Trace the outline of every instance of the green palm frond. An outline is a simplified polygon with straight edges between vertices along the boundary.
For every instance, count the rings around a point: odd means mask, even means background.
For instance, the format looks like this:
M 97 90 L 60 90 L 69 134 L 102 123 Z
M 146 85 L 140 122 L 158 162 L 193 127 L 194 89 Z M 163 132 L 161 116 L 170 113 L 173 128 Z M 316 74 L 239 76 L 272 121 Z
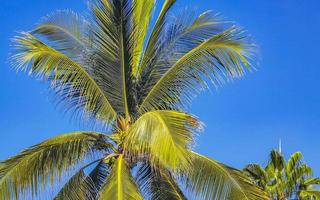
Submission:
M 269 200 L 268 194 L 265 192 L 259 187 L 258 187 L 240 171 L 236 169 L 226 166 L 225 167 L 226 169 L 230 174 L 237 182 L 240 186 L 237 188 L 235 187 L 231 190 L 229 199 L 233 199 L 236 200 L 240 197 L 242 197 L 242 199 L 265 200 Z
M 307 189 L 309 190 L 305 190 L 301 191 L 300 196 L 301 200 L 320 200 L 320 191 L 315 189 Z
M 134 37 L 134 28 L 131 23 L 133 9 L 130 0 L 113 1 L 95 0 L 91 6 L 94 21 L 93 32 L 94 37 L 92 50 L 94 63 L 93 70 L 95 74 L 104 85 L 105 91 L 111 91 L 109 96 L 111 96 L 116 108 L 118 114 L 123 114 L 127 117 L 134 108 L 134 99 L 132 96 L 132 88 L 134 87 L 132 81 L 133 77 L 131 64 L 133 59 Z
M 288 174 L 288 182 L 294 185 L 295 184 L 305 177 L 306 176 L 308 176 L 312 174 L 312 170 L 309 166 L 305 164 L 300 164 L 302 165 L 298 166 L 294 169 Z
M 83 53 L 82 51 L 87 51 L 90 46 L 92 42 L 89 33 L 88 33 L 90 26 L 89 22 L 74 12 L 67 10 L 63 11 L 58 11 L 46 17 L 31 33 L 47 39 L 51 43 L 55 44 L 55 48 L 66 53 L 69 56 L 75 59 Z
M 106 183 L 102 187 L 100 195 L 100 199 L 104 199 L 123 200 L 130 199 L 141 200 L 143 199 L 133 178 L 130 173 L 130 169 L 128 167 L 123 155 L 119 155 L 115 162 L 111 168 L 110 174 L 108 178 Z
M 159 41 L 157 53 L 155 54 L 153 59 L 150 59 L 148 65 L 142 73 L 141 76 L 141 82 L 140 80 L 142 94 L 139 98 L 138 102 L 142 103 L 141 102 L 148 93 L 157 82 L 176 61 L 180 59 L 183 55 L 187 53 L 194 48 L 217 33 L 221 32 L 222 28 L 218 19 L 210 12 L 205 12 L 195 18 L 193 16 L 189 17 L 190 13 L 186 14 L 183 12 L 182 14 L 170 19 L 167 26 L 165 35 L 162 40 Z
M 180 188 L 172 173 L 168 171 L 162 167 L 158 166 L 157 167 L 153 167 L 149 164 L 144 163 L 144 164 L 139 167 L 137 171 L 137 182 L 140 186 L 142 192 L 151 198 L 149 199 L 156 200 L 168 199 L 173 200 L 183 200 L 187 199 Z
M 205 12 L 200 15 L 196 18 L 187 16 L 185 13 L 168 19 L 168 24 L 166 28 L 166 32 L 161 40 L 156 43 L 158 47 L 157 52 L 152 59 L 151 58 L 148 62 L 147 68 L 142 72 L 141 77 L 142 81 L 145 79 L 151 79 L 145 76 L 154 76 L 152 79 L 158 78 L 162 76 L 171 65 L 180 58 L 186 53 L 201 43 L 205 40 L 208 39 L 219 32 L 221 28 L 218 25 L 219 23 L 216 17 L 211 14 L 211 12 Z
M 89 179 L 88 178 L 84 171 L 84 170 L 81 169 L 65 184 L 54 199 L 55 200 L 95 200 L 96 198 L 97 192 L 95 188 L 94 183 Z
M 15 61 L 18 69 L 25 70 L 30 69 L 30 74 L 34 74 L 34 75 L 49 79 L 52 83 L 52 85 L 57 92 L 64 99 L 69 102 L 69 105 L 77 109 L 78 108 L 84 107 L 87 112 L 94 115 L 98 119 L 108 122 L 115 120 L 116 114 L 105 94 L 95 80 L 90 75 L 85 68 L 62 53 L 47 45 L 29 33 L 23 33 L 22 36 L 15 39 L 15 43 L 18 51 L 13 58 Z
M 199 92 L 199 88 L 206 88 L 205 78 L 209 79 L 214 82 L 219 82 L 222 75 L 226 78 L 233 78 L 242 76 L 244 72 L 244 67 L 249 67 L 249 62 L 247 57 L 251 50 L 251 46 L 246 43 L 246 38 L 240 30 L 236 28 L 232 28 L 216 35 L 200 44 L 181 57 L 177 62 L 176 61 L 157 82 L 152 88 L 141 104 L 139 111 L 143 112 L 154 109 L 166 107 L 173 108 L 177 107 L 177 104 L 182 106 L 188 104 L 195 95 Z
M 109 168 L 106 163 L 111 157 L 110 158 L 100 159 L 90 163 L 79 170 L 76 174 L 72 176 L 69 180 L 62 188 L 53 200 L 95 200 L 99 197 L 99 192 L 102 186 L 105 182 L 109 173 Z M 94 167 L 89 174 L 85 174 L 85 169 L 90 167 L 98 162 Z
M 165 1 L 158 16 L 149 38 L 147 41 L 146 47 L 143 56 L 139 70 L 139 74 L 141 74 L 145 69 L 149 63 L 154 57 L 159 49 L 159 40 L 161 40 L 161 36 L 164 34 L 165 30 L 166 17 L 168 16 L 168 13 L 170 9 L 176 1 L 177 0 L 165 0 Z
M 318 187 L 320 186 L 320 179 L 318 178 L 309 178 L 305 180 L 300 184 L 299 188 L 298 195 L 299 196 L 301 200 L 320 200 L 320 191 Z
M 286 163 L 284 156 L 278 151 L 276 150 L 272 150 L 270 154 L 268 164 L 266 168 L 266 170 L 270 172 L 271 173 L 276 171 L 281 172 L 282 172 L 283 169 L 285 169 Z
M 36 196 L 40 186 L 44 187 L 54 183 L 56 180 L 61 180 L 63 172 L 70 170 L 74 167 L 87 156 L 96 148 L 103 147 L 107 148 L 108 144 L 105 140 L 105 136 L 106 135 L 94 132 L 76 132 L 57 136 L 25 150 L 19 154 L 7 160 L 1 162 L 0 175 L 0 199 L 9 199 L 14 198 L 18 199 L 27 190 L 31 191 L 33 196 Z
M 260 165 L 256 164 L 249 164 L 251 165 L 247 165 L 243 170 L 245 175 L 246 175 L 252 179 L 256 184 L 258 186 L 265 190 L 266 190 L 267 185 L 269 181 L 268 180 L 268 175 L 267 173 Z
M 269 199 L 264 192 L 260 191 L 260 189 L 252 184 L 249 179 L 244 176 L 241 172 L 230 168 L 215 161 L 207 157 L 198 154 L 190 151 L 190 155 L 192 158 L 192 170 L 186 172 L 185 177 L 187 184 L 188 189 L 197 195 L 197 198 L 208 199 L 235 199 L 239 200 L 242 199 L 248 200 L 261 199 Z
M 132 62 L 132 72 L 135 77 L 137 74 L 143 49 L 144 42 L 147 35 L 147 33 L 151 19 L 152 12 L 154 9 L 155 4 L 155 0 L 147 0 L 143 1 L 135 0 L 133 2 L 133 21 L 135 29 L 136 30 L 133 30 L 134 34 L 133 34 L 135 42 L 134 46 Z
M 320 178 L 310 178 L 304 181 L 304 185 L 308 186 L 313 185 L 320 185 Z
M 187 199 L 179 187 L 178 183 L 176 181 L 172 175 L 168 172 L 159 172 L 161 173 L 155 175 L 152 180 L 152 189 L 153 187 L 152 199 L 160 200 L 164 199 L 177 200 L 185 200 Z
M 287 163 L 286 168 L 287 173 L 291 173 L 292 171 L 293 170 L 299 165 L 301 164 L 303 156 L 301 152 L 295 152 L 295 153 L 291 155 Z
M 106 164 L 106 161 L 108 161 L 108 159 L 101 160 L 94 168 L 87 177 L 88 180 L 86 181 L 92 182 L 96 190 L 96 191 L 100 191 L 102 186 L 105 182 L 109 174 L 110 169 L 108 164 Z
M 135 122 L 129 130 L 124 142 L 124 149 L 128 151 L 131 154 L 139 155 L 142 154 L 146 154 L 150 155 L 150 159 L 156 162 L 160 162 L 161 165 L 170 167 L 174 170 L 178 168 L 187 167 L 189 163 L 189 157 L 188 150 L 192 141 L 194 136 L 193 132 L 201 126 L 197 119 L 185 113 L 175 111 L 163 110 L 158 110 L 145 113 Z

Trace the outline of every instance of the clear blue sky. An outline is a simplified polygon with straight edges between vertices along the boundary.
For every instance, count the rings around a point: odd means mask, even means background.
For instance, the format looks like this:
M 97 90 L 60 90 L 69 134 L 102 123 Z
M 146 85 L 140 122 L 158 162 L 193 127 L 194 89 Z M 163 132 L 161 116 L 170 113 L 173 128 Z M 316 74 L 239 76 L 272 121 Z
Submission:
M 198 0 L 194 3 L 190 0 L 179 0 L 178 6 L 197 7 L 199 11 L 210 9 L 220 13 L 228 19 L 236 22 L 247 29 L 260 47 L 260 55 L 258 71 L 223 87 L 217 91 L 207 92 L 199 96 L 193 105 L 191 111 L 203 120 L 206 125 L 205 132 L 198 137 L 197 148 L 200 152 L 230 165 L 241 168 L 248 163 L 254 162 L 265 163 L 270 150 L 277 147 L 278 139 L 282 139 L 284 153 L 288 155 L 298 150 L 303 152 L 306 161 L 315 169 L 316 175 L 320 176 L 319 142 L 320 138 L 320 61 L 319 56 L 320 36 L 320 3 L 316 0 L 271 0 L 267 1 L 247 0 Z M 55 10 L 69 8 L 76 11 L 84 12 L 86 8 L 85 0 L 2 0 L 0 8 L 0 132 L 0 159 L 4 159 L 31 145 L 58 134 L 81 129 L 77 124 L 73 123 L 53 106 L 52 99 L 47 96 L 47 85 L 34 79 L 22 73 L 17 73 L 11 69 L 7 62 L 10 40 L 19 30 L 30 30 L 40 18 Z

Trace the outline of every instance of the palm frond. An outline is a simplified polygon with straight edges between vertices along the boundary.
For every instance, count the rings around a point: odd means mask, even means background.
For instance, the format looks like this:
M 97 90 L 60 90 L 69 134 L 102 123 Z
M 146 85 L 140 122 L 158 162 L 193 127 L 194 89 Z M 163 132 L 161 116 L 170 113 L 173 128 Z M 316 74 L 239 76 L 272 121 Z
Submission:
M 107 150 L 109 144 L 107 142 L 104 134 L 93 132 L 77 132 L 75 133 L 70 133 L 58 136 L 31 147 L 25 150 L 19 154 L 7 160 L 1 162 L 0 175 L 0 199 L 9 199 L 14 198 L 19 199 L 19 197 L 24 195 L 27 191 L 31 192 L 33 196 L 36 196 L 40 187 L 44 187 L 54 183 L 56 181 L 61 180 L 63 172 L 70 170 L 96 149 L 102 147 Z
M 320 185 L 320 178 L 308 178 L 310 179 L 306 179 L 304 182 L 304 185 L 308 186 L 313 185 Z
M 88 49 L 92 44 L 92 39 L 89 34 L 90 26 L 89 22 L 74 12 L 67 10 L 62 11 L 58 11 L 46 17 L 32 32 L 32 34 L 41 36 L 47 39 L 49 43 L 52 43 L 56 49 L 65 53 L 70 57 L 74 59 L 79 59 L 79 57 L 82 57 L 83 51 L 88 51 Z
M 138 168 L 137 177 L 137 182 L 140 187 L 143 194 L 146 194 L 147 198 L 154 200 L 170 199 L 175 200 L 185 200 L 186 198 L 175 179 L 172 173 L 163 168 L 159 166 L 153 168 L 152 165 L 144 163 Z
M 301 152 L 295 152 L 295 153 L 291 155 L 287 163 L 286 168 L 287 173 L 291 173 L 293 169 L 294 169 L 300 164 L 301 164 L 303 156 Z
M 163 39 L 158 42 L 158 49 L 153 59 L 150 59 L 148 65 L 142 73 L 140 82 L 140 90 L 141 94 L 138 101 L 140 103 L 156 83 L 171 66 L 185 54 L 194 48 L 198 45 L 214 35 L 222 31 L 222 27 L 219 26 L 221 22 L 219 21 L 217 17 L 209 12 L 205 12 L 195 18 L 191 15 L 189 10 L 185 10 L 189 13 L 184 13 L 175 17 L 171 17 L 168 21 L 165 35 Z
M 154 9 L 155 4 L 155 0 L 144 0 L 146 1 L 133 0 L 133 15 L 132 22 L 133 20 L 135 30 L 133 30 L 134 44 L 132 63 L 132 72 L 135 77 L 137 74 L 143 49 L 144 42 L 147 35 L 148 30 L 151 19 L 151 16 Z
M 130 170 L 127 165 L 123 155 L 119 155 L 112 167 L 108 178 L 106 183 L 104 185 L 101 190 L 100 199 L 106 199 L 123 200 L 130 199 L 141 200 L 143 199 L 131 175 Z
M 268 182 L 268 176 L 267 172 L 259 165 L 257 164 L 249 164 L 251 165 L 247 165 L 243 170 L 244 174 L 251 178 L 255 183 L 258 186 L 265 190 L 267 186 Z
M 93 183 L 88 179 L 86 174 L 85 174 L 84 170 L 81 169 L 67 182 L 59 192 L 54 199 L 55 200 L 95 200 L 96 198 L 97 192 Z
M 96 190 L 96 191 L 100 191 L 102 186 L 105 182 L 106 181 L 109 174 L 110 168 L 109 170 L 109 165 L 106 164 L 106 160 L 101 160 L 94 168 L 89 174 L 87 177 L 87 181 L 90 182 L 92 182 Z
M 285 169 L 286 163 L 284 156 L 278 151 L 276 150 L 272 150 L 270 154 L 268 164 L 266 168 L 267 171 L 271 172 L 271 173 L 276 171 L 280 173 Z
M 109 173 L 109 169 L 106 163 L 108 159 L 100 159 L 93 162 L 83 167 L 73 176 L 71 178 L 62 188 L 53 200 L 95 200 L 99 197 L 99 192 L 102 186 L 105 182 Z M 98 162 L 94 167 L 88 175 L 84 170 L 90 167 Z
M 152 178 L 151 186 L 152 190 L 152 199 L 157 200 L 167 199 L 174 200 L 185 200 L 187 199 L 180 188 L 178 184 L 171 173 L 167 171 L 164 170 L 154 174 Z
M 292 170 L 288 176 L 289 182 L 292 182 L 292 184 L 295 184 L 299 182 L 299 180 L 303 179 L 306 176 L 308 176 L 312 174 L 312 170 L 309 166 L 305 164 L 300 164 L 302 165 L 298 166 Z
M 226 169 L 230 174 L 236 180 L 239 185 L 239 188 L 232 188 L 229 199 L 233 200 L 237 200 L 240 196 L 242 199 L 265 200 L 269 200 L 269 198 L 268 194 L 259 187 L 258 187 L 249 179 L 240 171 L 234 168 L 224 165 Z
M 159 41 L 161 40 L 161 36 L 165 33 L 165 26 L 166 18 L 170 9 L 176 1 L 177 0 L 165 0 L 165 1 L 157 18 L 155 25 L 152 30 L 149 38 L 147 42 L 146 46 L 141 63 L 141 65 L 139 69 L 139 74 L 141 74 L 145 69 L 149 63 L 157 53 L 159 49 Z
M 119 1 L 113 0 L 108 1 L 100 0 L 94 0 L 91 6 L 91 9 L 93 13 L 93 19 L 95 22 L 93 26 L 93 36 L 94 34 L 93 49 L 94 65 L 93 70 L 95 74 L 101 81 L 106 91 L 111 91 L 109 95 L 114 100 L 117 113 L 124 115 L 128 118 L 129 113 L 134 107 L 135 101 L 131 94 L 133 85 L 132 82 L 132 67 L 131 65 L 133 57 L 134 38 L 132 36 L 134 28 L 131 23 L 133 8 L 133 6 L 129 0 L 123 0 Z
M 145 113 L 135 122 L 129 130 L 123 145 L 125 150 L 130 154 L 138 155 L 145 154 L 149 155 L 151 160 L 164 166 L 169 167 L 175 170 L 179 167 L 186 167 L 189 163 L 189 159 L 188 150 L 193 139 L 194 133 L 202 124 L 195 118 L 185 113 L 175 111 L 163 110 L 158 110 Z
M 252 45 L 247 43 L 245 35 L 238 28 L 231 28 L 216 35 L 200 44 L 181 57 L 177 62 L 170 67 L 152 88 L 139 107 L 139 112 L 145 112 L 149 110 L 162 108 L 164 107 L 168 109 L 186 105 L 190 103 L 194 96 L 202 89 L 207 87 L 206 80 L 207 78 L 213 82 L 220 82 L 220 77 L 231 78 L 241 77 L 244 73 L 244 67 L 249 67 L 248 55 L 252 49 Z
M 185 176 L 187 188 L 191 191 L 197 195 L 197 198 L 206 199 L 235 199 L 239 200 L 242 199 L 251 200 L 264 199 L 268 199 L 265 193 L 261 191 L 258 187 L 254 186 L 250 180 L 244 176 L 241 172 L 221 164 L 207 157 L 198 154 L 190 151 L 190 155 L 192 158 L 192 170 L 185 172 L 184 176 Z
M 301 199 L 304 200 L 320 200 L 320 191 L 315 189 L 307 189 L 309 190 L 305 190 L 301 191 L 300 196 Z
M 22 33 L 22 36 L 16 38 L 15 42 L 18 52 L 13 57 L 16 63 L 18 69 L 23 70 L 29 69 L 31 74 L 45 78 L 50 80 L 53 87 L 62 98 L 68 102 L 70 106 L 76 109 L 80 108 L 84 108 L 86 113 L 84 114 L 90 114 L 101 120 L 109 123 L 115 119 L 116 114 L 104 92 L 90 74 L 80 65 L 62 53 L 47 45 L 29 33 Z

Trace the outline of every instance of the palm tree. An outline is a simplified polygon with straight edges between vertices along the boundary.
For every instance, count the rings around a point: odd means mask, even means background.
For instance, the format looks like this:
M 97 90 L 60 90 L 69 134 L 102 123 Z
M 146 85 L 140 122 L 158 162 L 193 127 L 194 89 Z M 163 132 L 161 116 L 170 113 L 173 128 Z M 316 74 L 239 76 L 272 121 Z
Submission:
M 0 163 L 0 199 L 34 198 L 49 188 L 60 188 L 54 199 L 149 199 L 184 199 L 193 195 L 200 199 L 266 199 L 266 195 L 255 186 L 239 171 L 219 163 L 212 159 L 194 152 L 192 148 L 195 135 L 202 128 L 202 123 L 195 117 L 184 111 L 196 94 L 207 87 L 208 80 L 217 85 L 224 81 L 242 76 L 246 68 L 250 70 L 249 59 L 253 46 L 244 32 L 237 27 L 219 22 L 209 11 L 195 17 L 189 15 L 173 16 L 169 14 L 176 0 L 165 0 L 152 28 L 150 24 L 156 0 L 94 0 L 89 2 L 90 16 L 85 18 L 70 11 L 61 11 L 49 16 L 30 32 L 23 32 L 13 40 L 16 48 L 13 60 L 18 69 L 50 82 L 51 87 L 65 107 L 86 124 L 93 122 L 104 131 L 82 131 L 60 135 L 29 148 Z
M 244 172 L 247 176 L 251 178 L 257 186 L 268 193 L 271 199 L 278 200 L 296 199 L 301 200 L 320 200 L 320 191 L 313 186 L 320 185 L 320 178 L 312 178 L 312 169 L 306 164 L 302 162 L 302 156 L 301 152 L 296 152 L 290 156 L 287 162 L 283 155 L 278 150 L 272 150 L 270 156 L 269 161 L 266 167 L 264 168 L 257 164 L 251 164 L 245 167 Z

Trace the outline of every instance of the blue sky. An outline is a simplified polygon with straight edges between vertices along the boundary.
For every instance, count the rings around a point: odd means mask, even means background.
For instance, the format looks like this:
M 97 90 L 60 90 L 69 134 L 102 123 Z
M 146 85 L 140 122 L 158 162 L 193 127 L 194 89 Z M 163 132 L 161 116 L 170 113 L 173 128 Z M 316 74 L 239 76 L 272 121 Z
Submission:
M 267 1 L 247 0 L 199 0 L 195 1 L 187 0 L 180 0 L 177 7 L 196 7 L 199 12 L 209 9 L 222 14 L 226 19 L 235 21 L 247 30 L 252 35 L 259 47 L 259 60 L 256 71 L 219 89 L 204 93 L 195 100 L 191 112 L 198 116 L 206 125 L 206 129 L 199 137 L 197 143 L 197 150 L 206 155 L 233 166 L 241 168 L 246 164 L 251 162 L 266 163 L 267 156 L 271 149 L 277 147 L 279 139 L 282 139 L 284 153 L 288 155 L 296 151 L 301 151 L 305 155 L 305 159 L 315 170 L 316 175 L 320 176 L 319 142 L 320 138 L 320 91 L 319 87 L 320 61 L 318 57 L 320 41 L 320 14 L 318 10 L 320 3 L 316 0 L 271 0 Z M 57 9 L 70 9 L 84 13 L 86 8 L 85 1 L 67 0 L 2 0 L 0 8 L 0 120 L 0 159 L 4 159 L 19 152 L 25 148 L 57 134 L 78 130 L 83 128 L 72 122 L 53 106 L 52 99 L 48 96 L 47 85 L 23 74 L 13 71 L 7 62 L 8 53 L 10 48 L 10 40 L 19 30 L 30 30 L 40 18 Z

